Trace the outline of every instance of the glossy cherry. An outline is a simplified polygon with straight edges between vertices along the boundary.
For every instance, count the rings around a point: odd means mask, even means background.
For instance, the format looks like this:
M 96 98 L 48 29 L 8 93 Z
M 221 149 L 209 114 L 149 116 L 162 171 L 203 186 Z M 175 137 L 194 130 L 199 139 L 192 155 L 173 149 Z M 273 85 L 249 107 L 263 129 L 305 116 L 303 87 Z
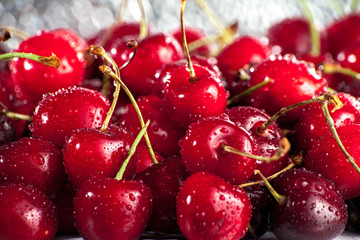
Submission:
M 0 239 L 27 240 L 52 240 L 55 235 L 57 227 L 57 218 L 55 204 L 41 192 L 35 188 L 31 186 L 20 184 L 12 184 L 10 185 L 0 185 Z
M 282 204 L 276 203 L 272 206 L 270 220 L 271 230 L 279 240 L 286 239 L 300 240 L 301 239 L 317 240 L 324 239 L 333 239 L 342 233 L 345 228 L 347 217 L 346 206 L 344 201 L 339 193 L 331 182 L 321 175 L 314 172 L 309 171 L 303 169 L 292 169 L 284 173 L 276 179 L 273 185 L 276 191 L 284 196 L 285 200 Z
M 74 216 L 78 230 L 85 239 L 106 239 L 110 240 L 114 239 L 134 240 L 138 239 L 145 228 L 148 220 L 150 216 L 153 203 L 150 189 L 145 185 L 139 181 L 134 181 L 116 180 L 111 178 L 97 177 L 85 181 L 77 192 L 74 201 Z
M 232 122 L 228 120 L 228 116 L 224 114 L 221 117 L 204 119 L 190 125 L 184 138 L 179 143 L 181 149 L 180 153 L 184 164 L 189 172 L 192 173 L 199 171 L 204 171 L 211 172 L 219 176 L 233 184 L 240 184 L 248 180 L 255 170 L 256 160 L 231 153 L 224 152 L 222 145 L 225 144 L 233 147 L 243 152 L 254 154 L 254 144 L 249 132 L 247 132 L 244 128 L 237 126 Z
M 132 156 L 131 161 L 137 162 L 136 163 L 136 172 L 137 174 L 145 170 L 154 164 L 149 153 L 149 151 L 146 145 L 144 144 L 139 144 L 136 149 L 136 151 L 134 155 Z M 158 153 L 157 152 L 153 152 L 155 153 L 155 157 L 159 162 L 163 161 L 164 158 Z
M 190 240 L 195 239 L 199 240 L 206 239 L 221 239 L 236 240 L 241 238 L 245 235 L 251 216 L 251 204 L 249 199 L 244 190 L 230 184 L 219 177 L 207 172 L 198 172 L 189 177 L 180 188 L 177 198 L 177 211 L 178 223 L 185 237 Z
M 308 152 L 308 154 L 305 160 L 305 168 L 321 173 L 325 177 L 333 181 L 335 185 L 345 200 L 360 196 L 360 176 L 349 162 L 337 144 L 334 138 L 330 133 L 322 138 L 314 141 L 311 148 Z M 350 124 L 336 129 L 340 139 L 348 153 L 353 157 L 358 166 L 360 163 L 360 156 L 359 158 L 360 150 L 359 144 L 360 130 L 360 124 Z
M 65 138 L 71 135 L 73 130 L 84 128 L 93 128 L 100 127 L 110 106 L 109 101 L 101 94 L 99 92 L 84 88 L 76 87 L 70 87 L 72 88 L 62 89 L 56 92 L 46 95 L 39 103 L 34 112 L 33 120 L 29 127 L 33 137 L 36 137 L 53 142 L 60 147 L 64 144 Z
M 66 179 L 61 153 L 55 145 L 49 142 L 40 139 L 30 138 L 22 138 L 17 141 L 5 144 L 0 147 L 0 183 L 22 183 L 33 186 L 45 193 L 52 198 L 63 188 Z
M 62 151 L 65 169 L 72 185 L 78 189 L 84 181 L 94 176 L 115 177 L 127 155 L 130 149 L 133 139 L 132 135 L 118 127 L 114 126 L 110 126 L 104 131 L 100 131 L 99 129 L 89 128 L 85 128 L 74 131 L 72 135 L 67 139 L 63 147 Z M 136 169 L 136 161 L 130 161 L 125 173 L 125 178 L 131 178 L 135 175 Z

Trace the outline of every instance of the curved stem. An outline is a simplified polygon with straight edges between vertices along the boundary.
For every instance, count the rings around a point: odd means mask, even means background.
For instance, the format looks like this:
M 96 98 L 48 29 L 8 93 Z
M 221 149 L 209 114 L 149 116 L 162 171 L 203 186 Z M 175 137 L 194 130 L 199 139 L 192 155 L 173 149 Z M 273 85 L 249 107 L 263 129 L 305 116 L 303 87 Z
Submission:
M 325 74 L 332 74 L 339 73 L 347 75 L 354 78 L 354 79 L 359 80 L 360 80 L 360 73 L 353 70 L 349 68 L 345 68 L 338 64 L 325 63 L 322 67 L 322 72 Z
M 145 125 L 141 130 L 136 138 L 133 143 L 128 153 L 128 155 L 127 157 L 122 164 L 121 168 L 120 169 L 115 178 L 116 180 L 120 180 L 122 179 L 127 166 L 130 160 L 130 159 L 134 154 L 139 143 L 146 132 L 148 125 L 149 127 L 150 120 L 148 120 Z
M 119 10 L 117 15 L 116 18 L 117 23 L 122 23 L 125 15 L 126 15 L 127 10 L 128 2 L 127 0 L 122 0 L 120 4 Z
M 9 53 L 5 53 L 0 55 L 0 60 L 6 60 L 14 58 L 23 58 L 33 60 L 43 64 L 44 65 L 56 68 L 59 68 L 61 64 L 60 60 L 57 56 L 53 54 L 49 57 L 40 56 L 35 54 L 30 53 L 18 52 L 11 52 Z
M 147 27 L 145 16 L 145 12 L 144 7 L 142 1 L 143 0 L 137 0 L 138 5 L 141 13 L 140 30 L 139 38 L 140 40 L 144 39 L 147 35 L 148 32 Z
M 21 40 L 25 40 L 30 37 L 30 35 L 24 31 L 21 30 L 10 26 L 0 26 L 0 30 L 7 31 L 11 33 L 11 34 L 16 36 L 20 38 Z
M 131 93 L 127 87 L 122 81 L 108 66 L 104 65 L 103 65 L 98 68 L 106 75 L 108 75 L 110 76 L 118 82 L 119 82 L 121 86 L 129 98 L 133 105 L 138 116 L 141 126 L 142 127 L 146 126 L 145 125 L 141 112 L 138 106 L 136 101 Z M 157 164 L 158 162 L 156 159 L 154 152 L 151 145 L 150 140 L 147 133 L 145 133 L 144 137 L 146 141 L 147 146 L 152 160 L 154 164 Z
M 281 195 L 275 191 L 275 190 L 271 185 L 269 182 L 263 175 L 259 170 L 255 170 L 254 173 L 260 175 L 260 176 L 263 180 L 265 184 L 265 185 L 268 189 L 277 202 L 281 205 L 285 204 L 286 197 L 285 195 Z
M 187 60 L 190 73 L 190 77 L 191 79 L 195 79 L 196 78 L 190 55 L 187 42 L 185 30 L 184 21 L 184 12 L 186 0 L 182 0 L 181 5 L 181 9 L 180 18 L 182 37 L 183 43 L 183 47 L 185 55 Z

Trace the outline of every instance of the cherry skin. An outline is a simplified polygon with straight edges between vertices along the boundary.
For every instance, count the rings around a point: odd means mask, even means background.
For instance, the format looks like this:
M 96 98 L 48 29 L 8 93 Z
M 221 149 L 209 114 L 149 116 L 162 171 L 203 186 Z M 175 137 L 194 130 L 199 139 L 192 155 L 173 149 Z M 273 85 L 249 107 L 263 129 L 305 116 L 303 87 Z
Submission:
M 77 227 L 82 237 L 86 239 L 106 239 L 110 240 L 115 239 L 134 240 L 138 239 L 145 228 L 148 220 L 150 216 L 153 203 L 150 189 L 145 185 L 139 181 L 134 181 L 116 180 L 111 178 L 97 177 L 85 181 L 77 192 L 74 201 L 74 216 Z
M 134 155 L 132 156 L 131 161 L 137 162 L 136 163 L 136 174 L 138 174 L 153 165 L 153 162 L 149 153 L 149 151 L 146 145 L 144 144 L 139 144 L 136 149 L 136 151 Z M 158 153 L 157 152 L 153 152 L 155 153 L 155 157 L 159 163 L 160 162 L 163 161 L 164 158 Z
M 40 139 L 28 138 L 22 138 L 17 141 L 5 144 L 0 147 L 0 183 L 22 183 L 33 186 L 45 193 L 50 197 L 53 197 L 61 190 L 65 183 L 66 178 L 61 154 L 57 147 L 51 143 Z
M 304 110 L 295 128 L 295 133 L 296 145 L 299 149 L 305 153 L 313 146 L 314 142 L 323 138 L 326 136 L 331 135 L 331 131 L 327 124 L 319 103 L 315 103 L 305 106 Z M 360 104 L 357 99 L 352 96 L 348 94 L 342 93 L 337 94 L 341 102 L 345 105 L 341 108 L 333 111 L 334 107 L 330 103 L 329 107 L 329 111 L 331 116 L 334 121 L 335 128 L 348 125 L 355 123 L 360 123 Z
M 160 33 L 155 35 L 149 36 L 138 43 L 138 47 L 136 53 L 136 55 L 129 65 L 121 71 L 121 77 L 134 96 L 146 95 L 150 93 L 151 86 L 157 70 L 161 68 L 163 64 L 170 63 L 184 57 L 180 46 L 176 40 L 172 37 Z M 114 59 L 118 66 L 121 66 L 129 60 L 129 56 L 134 51 L 127 46 L 127 41 L 116 41 L 111 47 L 110 52 L 110 56 Z
M 37 35 L 29 38 L 21 43 L 16 50 L 19 52 L 28 52 L 40 55 L 41 56 L 50 56 L 54 53 L 61 61 L 61 66 L 58 68 L 52 68 L 31 60 L 19 58 L 13 59 L 10 65 L 13 80 L 18 87 L 24 94 L 24 99 L 28 100 L 36 104 L 37 102 L 41 100 L 43 94 L 55 91 L 61 88 L 77 85 L 83 81 L 86 63 L 84 58 L 79 58 L 80 54 L 76 50 L 71 44 L 64 36 L 61 32 L 51 31 L 47 32 L 43 31 Z
M 187 66 L 180 66 L 173 69 L 164 84 L 164 98 L 165 106 L 171 118 L 181 126 L 186 127 L 191 123 L 203 118 L 217 116 L 221 114 L 225 111 L 228 94 L 219 78 L 211 71 L 207 68 L 196 64 L 193 64 L 196 77 L 194 79 L 190 77 Z
M 227 112 L 229 119 L 239 126 L 242 127 L 250 133 L 254 142 L 254 151 L 256 155 L 266 157 L 270 157 L 274 155 L 279 146 L 280 139 L 283 137 L 281 130 L 276 124 L 269 126 L 264 133 L 265 134 L 260 134 L 257 130 L 263 123 L 270 119 L 270 116 L 264 112 L 256 108 L 249 106 L 238 106 L 227 110 Z M 279 171 L 285 167 L 289 163 L 287 155 L 279 159 L 266 164 L 266 162 L 257 160 L 256 163 L 256 169 L 260 170 L 263 175 L 267 177 Z M 259 180 L 259 176 L 253 174 L 252 179 Z
M 12 184 L 10 185 L 0 185 L 0 239 L 25 240 L 50 240 L 54 238 L 57 227 L 57 218 L 55 204 L 48 198 L 42 192 L 31 186 L 20 184 Z
M 217 57 L 218 62 L 218 66 L 221 71 L 226 82 L 226 86 L 233 96 L 234 95 L 240 93 L 248 87 L 247 81 L 240 79 L 239 74 L 239 70 L 243 68 L 247 68 L 254 65 L 259 63 L 267 58 L 270 54 L 270 50 L 267 46 L 263 44 L 257 39 L 253 37 L 248 36 L 244 36 L 237 39 L 232 43 L 224 48 Z
M 150 95 L 145 97 L 140 97 L 136 100 L 139 107 L 143 117 L 145 120 L 150 119 L 150 124 L 147 130 L 148 135 L 151 140 L 152 147 L 162 156 L 170 156 L 175 154 L 179 154 L 180 149 L 177 143 L 185 134 L 185 130 L 176 123 L 171 120 L 168 115 L 164 108 L 163 103 L 160 98 L 154 95 Z M 132 104 L 128 104 L 122 116 L 120 121 L 119 126 L 127 129 L 135 135 L 141 131 L 141 127 L 136 111 Z
M 313 240 L 328 239 L 333 239 L 342 233 L 345 228 L 347 217 L 346 204 L 339 193 L 331 182 L 319 174 L 307 170 L 303 169 L 292 169 L 286 172 L 275 179 L 274 185 L 274 189 L 285 196 L 285 200 L 284 204 L 275 203 L 271 211 L 271 215 L 270 219 L 271 229 L 279 240 L 292 239 L 296 240 L 305 239 Z
M 198 40 L 202 39 L 206 37 L 204 32 L 203 32 L 199 29 L 188 27 L 185 28 L 186 39 L 188 44 L 197 40 Z M 203 56 L 209 56 L 211 52 L 211 46 L 209 45 L 205 45 L 203 46 L 198 48 L 190 52 L 190 54 L 197 54 Z M 183 40 L 182 35 L 181 28 L 179 28 L 171 32 L 171 34 L 178 42 L 181 46 L 183 44 Z
M 39 103 L 34 112 L 32 123 L 28 125 L 33 137 L 41 138 L 48 141 L 54 142 L 57 146 L 62 147 L 65 141 L 65 137 L 69 137 L 72 133 L 73 130 L 84 128 L 95 128 L 100 127 L 105 118 L 110 105 L 109 101 L 101 94 L 99 92 L 84 88 L 76 87 L 70 87 L 72 88 L 62 89 L 56 92 L 46 95 Z
M 294 56 L 290 55 L 281 56 L 273 55 L 269 59 L 264 61 L 258 65 L 252 73 L 249 82 L 250 86 L 253 86 L 262 82 L 265 80 L 270 79 L 269 83 L 255 91 L 250 96 L 250 105 L 257 108 L 264 109 L 266 113 L 273 115 L 283 107 L 286 107 L 310 99 L 319 94 L 326 91 L 327 81 L 317 73 L 313 67 L 309 66 L 306 62 L 297 60 Z M 301 114 L 301 107 L 285 114 L 283 118 L 279 118 L 280 123 L 286 122 L 287 126 L 295 123 Z
M 195 239 L 199 240 L 206 239 L 230 239 L 236 240 L 241 238 L 245 235 L 251 216 L 251 204 L 249 199 L 244 190 L 230 184 L 219 177 L 207 172 L 197 172 L 189 177 L 180 188 L 177 198 L 177 211 L 178 223 L 185 237 L 190 240 Z
M 360 196 L 360 176 L 352 166 L 337 144 L 333 136 L 329 134 L 320 139 L 316 140 L 313 144 L 312 148 L 308 151 L 308 154 L 305 160 L 305 168 L 315 171 L 321 174 L 325 177 L 333 181 L 335 185 L 345 200 Z M 351 155 L 358 166 L 360 165 L 360 156 L 359 158 L 360 150 L 359 144 L 360 130 L 360 124 L 350 124 L 348 125 L 337 128 L 338 135 L 348 153 Z
M 249 133 L 241 127 L 237 126 L 232 122 L 228 120 L 228 116 L 224 114 L 220 117 L 216 118 L 210 118 L 204 119 L 190 125 L 184 138 L 179 143 L 181 148 L 180 152 L 184 165 L 191 174 L 198 171 L 204 171 L 211 172 L 219 176 L 233 184 L 240 184 L 248 180 L 255 170 L 256 162 L 254 159 L 223 151 L 222 147 L 223 143 L 229 145 L 243 152 L 250 153 L 254 153 L 253 141 Z
M 0 115 L 0 146 L 6 143 L 11 142 L 16 140 L 15 131 L 10 121 L 6 116 L 2 115 Z
M 72 135 L 68 138 L 63 147 L 62 151 L 65 169 L 72 185 L 77 189 L 81 186 L 82 182 L 94 176 L 115 177 L 127 155 L 130 149 L 133 139 L 132 135 L 118 127 L 114 126 L 110 126 L 106 131 L 101 131 L 97 129 L 85 128 L 74 131 Z M 131 178 L 135 175 L 136 169 L 136 162 L 130 161 L 124 176 L 126 178 Z

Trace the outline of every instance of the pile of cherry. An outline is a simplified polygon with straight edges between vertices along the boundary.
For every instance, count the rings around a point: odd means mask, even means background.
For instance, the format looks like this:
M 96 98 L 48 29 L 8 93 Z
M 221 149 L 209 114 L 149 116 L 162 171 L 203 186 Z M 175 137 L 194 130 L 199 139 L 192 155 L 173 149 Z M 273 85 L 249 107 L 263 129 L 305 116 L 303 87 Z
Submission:
M 3 47 L 3 53 L 17 57 L 7 62 L 1 61 L 0 92 L 0 239 L 53 239 L 55 235 L 80 235 L 85 239 L 138 239 L 144 231 L 156 232 L 158 237 L 180 233 L 188 239 L 227 239 L 256 238 L 271 230 L 278 239 L 333 239 L 345 230 L 360 231 L 360 174 L 348 159 L 360 166 L 360 104 L 356 98 L 360 96 L 360 83 L 357 72 L 360 72 L 360 29 L 353 27 L 360 23 L 360 14 L 352 13 L 333 22 L 319 35 L 321 49 L 315 49 L 308 21 L 304 18 L 286 19 L 270 28 L 267 33 L 268 45 L 251 36 L 241 36 L 226 42 L 225 46 L 206 44 L 198 48 L 191 48 L 190 57 L 182 48 L 183 40 L 180 28 L 168 34 L 148 31 L 144 33 L 139 23 L 122 22 L 105 29 L 88 42 L 67 28 L 43 31 L 22 41 L 12 53 Z M 48 57 L 55 54 L 61 62 L 60 67 L 53 68 L 19 55 L 10 54 L 26 52 Z M 186 28 L 186 40 L 190 43 L 206 37 L 199 29 Z M 270 115 L 295 104 L 302 106 L 290 111 L 285 111 L 275 122 L 270 120 Z M 116 97 L 120 85 L 121 90 L 116 106 L 110 102 Z M 342 150 L 334 136 L 338 136 L 346 151 Z M 119 75 L 111 59 L 120 67 Z M 108 54 L 101 51 L 100 44 Z

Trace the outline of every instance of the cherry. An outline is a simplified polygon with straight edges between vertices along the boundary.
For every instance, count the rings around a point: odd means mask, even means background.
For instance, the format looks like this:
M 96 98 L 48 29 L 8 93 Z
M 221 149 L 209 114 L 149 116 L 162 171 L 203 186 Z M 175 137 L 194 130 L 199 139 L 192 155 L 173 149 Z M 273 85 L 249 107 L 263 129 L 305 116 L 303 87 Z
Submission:
M 163 103 L 160 98 L 154 95 L 150 95 L 145 97 L 140 97 L 137 99 L 137 103 L 142 114 L 144 119 L 150 119 L 151 121 L 147 131 L 151 140 L 152 146 L 160 155 L 165 156 L 170 156 L 175 154 L 179 154 L 180 149 L 177 143 L 178 143 L 179 139 L 185 135 L 185 130 L 176 123 L 170 120 L 168 115 L 164 108 Z M 129 132 L 136 134 L 141 130 L 141 126 L 138 120 L 138 116 L 133 105 L 132 104 L 128 104 L 122 117 L 119 125 L 129 130 Z
M 319 94 L 326 91 L 327 81 L 317 73 L 313 67 L 309 66 L 306 62 L 297 60 L 294 56 L 290 55 L 280 56 L 273 55 L 270 59 L 266 60 L 259 64 L 251 74 L 251 77 L 249 81 L 250 86 L 253 86 L 262 82 L 267 79 L 271 79 L 269 83 L 255 91 L 251 93 L 249 101 L 251 106 L 263 109 L 269 114 L 274 114 L 282 108 L 310 99 Z M 295 123 L 301 114 L 301 108 L 285 114 L 286 124 L 289 125 Z M 280 122 L 281 123 L 285 123 L 285 120 Z M 278 119 L 283 120 L 284 118 Z
M 138 174 L 137 173 L 136 179 L 140 180 L 150 187 L 154 200 L 154 204 L 151 216 L 148 225 L 149 228 L 154 231 L 168 233 L 174 233 L 179 232 L 179 228 L 177 224 L 176 211 L 176 196 L 179 190 L 179 188 L 189 175 L 181 161 L 180 157 L 175 156 L 164 159 L 160 164 L 155 164 Z
M 282 200 L 280 204 L 276 202 L 271 210 L 270 224 L 272 231 L 279 240 L 284 239 L 332 239 L 341 234 L 345 228 L 347 217 L 346 206 L 344 201 L 341 196 L 332 183 L 319 174 L 300 168 L 302 169 L 292 169 L 284 173 L 275 179 L 274 186 L 280 195 Z
M 250 133 L 254 142 L 254 153 L 259 156 L 268 157 L 273 156 L 279 147 L 280 141 L 283 137 L 281 130 L 276 124 L 269 126 L 264 133 L 260 133 L 258 129 L 262 124 L 270 119 L 270 116 L 258 109 L 253 107 L 247 106 L 238 106 L 227 110 L 227 112 L 229 119 L 239 126 L 242 127 Z M 285 167 L 288 163 L 288 156 L 285 156 L 277 160 L 266 164 L 266 162 L 257 160 L 256 163 L 256 169 L 260 170 L 263 175 L 267 177 L 279 171 Z M 254 174 L 252 179 L 258 179 Z
M 233 184 L 240 184 L 248 180 L 253 173 L 257 162 L 254 159 L 223 151 L 223 144 L 229 145 L 243 152 L 250 153 L 254 152 L 254 144 L 249 132 L 247 132 L 244 128 L 237 126 L 232 122 L 228 120 L 228 116 L 224 114 L 219 117 L 200 120 L 196 123 L 191 124 L 188 129 L 184 138 L 179 143 L 181 148 L 180 152 L 184 165 L 191 174 L 198 171 L 205 171 L 214 173 Z
M 10 121 L 7 116 L 1 115 L 0 116 L 0 146 L 6 143 L 11 142 L 16 140 L 15 131 Z
M 17 141 L 5 144 L 0 147 L 0 183 L 22 183 L 34 186 L 35 187 L 51 197 L 55 196 L 65 184 L 65 174 L 61 154 L 57 147 L 51 143 L 40 139 L 28 138 L 22 138 Z
M 360 178 L 359 174 L 348 161 L 344 154 L 337 144 L 333 136 L 329 134 L 323 137 L 323 138 L 315 140 L 312 144 L 312 148 L 308 152 L 308 154 L 305 160 L 305 168 L 321 173 L 325 177 L 333 181 L 336 187 L 340 192 L 342 196 L 345 200 L 360 196 L 360 183 L 359 185 Z M 354 160 L 358 166 L 360 164 L 359 157 L 360 151 L 358 141 L 360 134 L 360 124 L 349 124 L 347 125 L 338 127 L 337 130 L 339 137 L 349 154 L 354 157 Z
M 100 176 L 89 179 L 82 184 L 74 199 L 74 216 L 77 227 L 82 237 L 86 239 L 106 239 L 110 240 L 115 239 L 138 239 L 145 228 L 148 220 L 150 216 L 153 203 L 150 189 L 145 185 L 139 181 L 129 180 L 128 181 L 122 180 L 119 181 L 114 179 Z
M 53 142 L 60 147 L 64 144 L 65 138 L 71 135 L 73 130 L 83 128 L 93 128 L 100 127 L 106 116 L 106 113 L 110 105 L 107 99 L 100 93 L 89 89 L 78 87 L 71 87 L 66 89 L 61 89 L 53 93 L 45 95 L 43 99 L 39 103 L 34 112 L 33 120 L 29 127 L 33 137 L 36 137 Z
M 144 144 L 139 144 L 137 147 L 136 151 L 131 161 L 137 162 L 136 163 L 136 172 L 137 174 L 145 170 L 149 167 L 153 165 L 153 162 L 149 153 L 149 151 L 146 145 Z M 153 152 L 155 153 L 155 157 L 159 162 L 163 161 L 164 158 L 158 153 L 157 152 Z
M 36 106 L 37 105 L 33 103 L 26 100 L 19 100 L 16 97 L 9 108 L 12 112 L 13 112 L 29 116 L 32 115 L 33 112 Z M 14 119 L 10 118 L 10 121 L 15 131 L 15 134 L 17 138 L 18 139 L 24 136 L 29 136 L 28 127 L 29 121 L 25 119 L 21 120 L 22 119 Z
M 10 64 L 11 71 L 13 80 L 18 87 L 24 94 L 24 98 L 35 103 L 35 104 L 41 99 L 42 95 L 62 88 L 76 85 L 82 82 L 84 77 L 84 71 L 86 63 L 85 60 L 78 51 L 81 46 L 77 45 L 78 42 L 74 41 L 74 32 L 70 35 L 67 30 L 65 35 L 65 30 L 53 31 L 43 31 L 36 35 L 22 42 L 15 51 L 20 52 L 29 52 L 45 56 L 49 56 L 53 53 L 57 55 L 61 62 L 60 68 L 51 68 L 27 59 L 18 58 L 13 60 Z
M 66 172 L 73 186 L 78 189 L 84 181 L 94 176 L 98 176 L 115 177 L 127 155 L 134 138 L 127 132 L 116 126 L 110 126 L 104 131 L 92 128 L 85 128 L 76 130 L 66 141 L 63 147 L 62 152 L 64 160 L 64 164 Z M 136 169 L 136 161 L 131 161 L 127 169 L 125 176 L 127 178 L 131 178 L 135 175 Z
M 217 57 L 218 62 L 218 66 L 221 71 L 226 82 L 226 86 L 233 96 L 243 91 L 248 87 L 248 83 L 247 79 L 241 79 L 240 70 L 249 68 L 255 64 L 259 63 L 265 59 L 270 56 L 270 51 L 268 47 L 260 42 L 260 40 L 250 36 L 242 36 L 234 41 L 234 42 L 228 45 L 221 51 Z
M 320 106 L 317 102 L 304 107 L 304 110 L 300 117 L 298 122 L 295 128 L 295 133 L 296 145 L 299 149 L 305 153 L 313 146 L 314 142 L 323 138 L 331 133 L 324 116 Z M 349 125 L 353 123 L 360 123 L 360 103 L 352 96 L 348 94 L 342 93 L 338 93 L 337 95 L 342 103 L 343 103 L 343 107 L 335 110 L 333 106 L 331 105 L 329 110 L 332 118 L 333 118 L 335 127 L 339 127 Z
M 22 239 L 33 240 L 50 240 L 54 238 L 57 227 L 57 221 L 56 208 L 52 201 L 41 192 L 35 188 L 31 186 L 20 184 L 13 184 L 9 185 L 0 185 L 0 239 L 11 239 L 18 240 Z
M 181 187 L 177 196 L 177 211 L 178 223 L 183 233 L 187 239 L 240 239 L 245 235 L 251 216 L 251 204 L 249 199 L 244 190 L 232 185 L 218 177 L 210 173 L 204 172 L 197 172 L 187 178 Z
M 186 27 L 185 33 L 186 31 L 187 40 L 189 44 L 198 40 L 205 38 L 205 33 L 199 29 Z M 209 45 L 204 45 L 204 46 L 197 48 L 192 51 L 189 52 L 192 54 L 197 54 L 203 56 L 209 56 L 211 52 L 211 46 Z M 181 28 L 179 28 L 171 32 L 171 35 L 178 41 L 181 46 L 183 42 L 182 37 L 182 33 Z

